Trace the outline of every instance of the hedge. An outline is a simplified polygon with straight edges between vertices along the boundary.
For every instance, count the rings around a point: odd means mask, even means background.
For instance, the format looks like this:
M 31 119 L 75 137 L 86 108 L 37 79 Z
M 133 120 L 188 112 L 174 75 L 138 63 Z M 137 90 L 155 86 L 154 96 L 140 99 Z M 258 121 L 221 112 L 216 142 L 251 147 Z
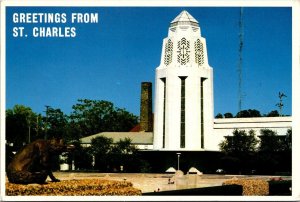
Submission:
M 227 185 L 223 186 L 206 187 L 202 188 L 186 189 L 167 191 L 153 192 L 145 193 L 141 194 L 144 195 L 170 195 L 168 196 L 175 195 L 179 195 L 200 196 L 198 195 L 207 196 L 211 195 L 214 196 L 220 195 L 225 196 L 241 196 L 242 194 L 242 186 L 238 185 Z
M 133 187 L 131 182 L 123 181 L 104 180 L 94 179 L 86 179 L 84 180 L 66 180 L 59 182 L 51 182 L 42 185 L 36 184 L 22 185 L 18 184 L 6 183 L 6 195 L 11 196 L 31 196 L 35 195 L 52 196 L 86 196 L 121 195 L 129 196 L 130 195 L 141 195 L 141 191 Z
M 264 196 L 269 195 L 269 185 L 267 181 L 259 179 L 233 179 L 224 182 L 223 185 L 231 185 L 235 184 L 236 185 L 240 185 L 243 187 L 243 191 L 242 195 L 255 196 Z
M 292 186 L 292 181 L 290 180 L 283 180 L 281 181 L 269 181 L 269 195 L 291 195 L 291 191 L 290 189 Z

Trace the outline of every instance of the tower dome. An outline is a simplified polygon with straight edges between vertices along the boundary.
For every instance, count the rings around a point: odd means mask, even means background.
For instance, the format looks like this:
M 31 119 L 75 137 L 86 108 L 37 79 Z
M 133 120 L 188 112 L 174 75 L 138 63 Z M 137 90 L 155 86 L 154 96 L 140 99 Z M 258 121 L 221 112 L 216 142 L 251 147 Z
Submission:
M 168 35 L 169 37 L 173 35 L 173 34 L 177 34 L 180 32 L 184 34 L 184 33 L 189 32 L 189 34 L 194 33 L 195 36 L 197 36 L 201 35 L 200 31 L 200 27 L 198 21 L 191 15 L 186 11 L 184 10 L 173 20 L 171 22 L 169 28 L 169 33 Z
M 199 26 L 199 24 L 197 20 L 186 11 L 185 10 L 183 11 L 170 23 L 170 27 L 173 27 L 179 25 L 186 25 Z

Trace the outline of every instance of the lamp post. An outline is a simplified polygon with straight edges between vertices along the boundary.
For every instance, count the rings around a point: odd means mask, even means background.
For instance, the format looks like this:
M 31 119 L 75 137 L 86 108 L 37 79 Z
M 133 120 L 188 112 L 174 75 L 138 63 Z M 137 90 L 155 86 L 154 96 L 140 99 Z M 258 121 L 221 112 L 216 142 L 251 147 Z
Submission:
M 180 170 L 180 157 L 181 153 L 176 153 L 178 158 L 177 164 L 178 162 L 178 168 L 177 166 L 178 169 L 176 170 Z

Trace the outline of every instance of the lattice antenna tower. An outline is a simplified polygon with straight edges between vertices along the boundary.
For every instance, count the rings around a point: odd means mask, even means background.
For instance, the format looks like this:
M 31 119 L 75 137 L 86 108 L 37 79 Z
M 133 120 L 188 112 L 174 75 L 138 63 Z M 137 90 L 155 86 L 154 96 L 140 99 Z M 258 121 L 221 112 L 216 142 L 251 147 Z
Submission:
M 241 6 L 240 10 L 239 21 L 239 54 L 238 71 L 238 98 L 239 96 L 238 105 L 238 110 L 241 111 L 242 109 L 242 72 L 243 54 L 244 36 L 244 28 L 243 13 L 243 9 Z

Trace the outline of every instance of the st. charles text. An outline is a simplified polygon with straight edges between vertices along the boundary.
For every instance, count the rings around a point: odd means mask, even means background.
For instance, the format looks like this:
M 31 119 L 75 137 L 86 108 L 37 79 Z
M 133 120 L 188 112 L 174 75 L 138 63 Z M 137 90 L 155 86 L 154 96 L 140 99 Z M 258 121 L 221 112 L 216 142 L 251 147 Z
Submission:
M 74 27 L 33 27 L 31 33 L 30 32 L 28 33 L 32 35 L 30 36 L 37 38 L 37 37 L 46 38 L 61 38 L 66 37 L 64 38 L 76 37 L 76 28 Z M 13 30 L 13 37 L 26 37 L 28 36 L 27 31 L 23 28 L 25 27 L 14 27 Z

